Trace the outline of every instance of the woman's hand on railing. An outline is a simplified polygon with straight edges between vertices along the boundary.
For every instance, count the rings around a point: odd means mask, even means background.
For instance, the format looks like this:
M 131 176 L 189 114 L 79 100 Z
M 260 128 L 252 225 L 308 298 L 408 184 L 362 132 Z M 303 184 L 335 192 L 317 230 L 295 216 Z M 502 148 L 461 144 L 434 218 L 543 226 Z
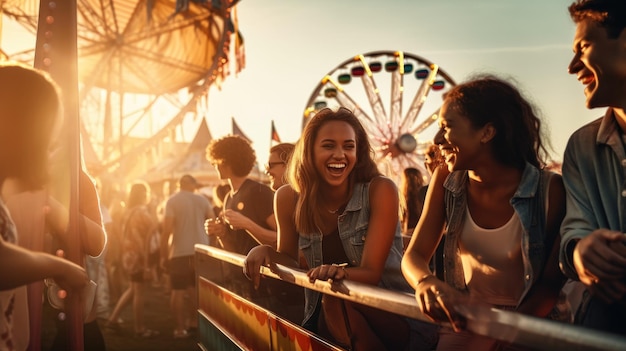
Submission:
M 243 274 L 253 282 L 255 289 L 258 289 L 260 282 L 261 275 L 260 272 L 260 268 L 262 265 L 270 268 L 276 274 L 278 270 L 276 266 L 272 261 L 272 254 L 276 252 L 270 245 L 259 245 L 250 250 L 243 263 Z
M 307 274 L 311 283 L 314 283 L 315 280 L 321 280 L 325 281 L 329 280 L 336 281 L 344 279 L 348 279 L 348 274 L 346 270 L 347 264 L 325 264 L 314 268 L 308 271 Z
M 419 308 L 423 314 L 430 318 L 435 322 L 439 323 L 444 322 L 449 322 L 455 331 L 459 331 L 465 328 L 465 318 L 458 314 L 454 308 L 455 304 L 465 300 L 465 296 L 444 282 L 432 275 L 428 275 L 421 279 L 416 288 L 415 296 Z
M 235 265 L 248 267 L 243 272 L 256 272 L 256 276 L 260 279 L 260 265 L 266 265 L 276 274 L 275 278 L 290 277 L 282 280 L 293 282 L 300 286 L 358 303 L 408 317 L 426 321 L 436 319 L 424 309 L 426 294 L 430 294 L 429 301 L 433 300 L 446 308 L 448 312 L 460 311 L 453 314 L 443 312 L 439 313 L 441 324 L 446 325 L 451 321 L 454 328 L 468 330 L 474 333 L 515 345 L 526 346 L 532 349 L 543 350 L 604 350 L 619 351 L 626 350 L 626 339 L 622 335 L 606 333 L 564 323 L 523 315 L 516 312 L 496 309 L 486 303 L 473 299 L 449 286 L 431 274 L 426 274 L 416 284 L 416 293 L 414 297 L 409 294 L 393 292 L 374 286 L 367 286 L 357 281 L 352 281 L 337 285 L 348 286 L 349 293 L 337 293 L 331 284 L 310 283 L 303 271 L 291 268 L 298 266 L 292 257 L 285 257 L 270 248 L 257 247 L 245 258 L 241 255 L 207 245 L 195 244 L 196 253 L 201 253 Z M 271 263 L 265 261 L 269 252 Z M 253 264 L 260 257 L 262 263 Z

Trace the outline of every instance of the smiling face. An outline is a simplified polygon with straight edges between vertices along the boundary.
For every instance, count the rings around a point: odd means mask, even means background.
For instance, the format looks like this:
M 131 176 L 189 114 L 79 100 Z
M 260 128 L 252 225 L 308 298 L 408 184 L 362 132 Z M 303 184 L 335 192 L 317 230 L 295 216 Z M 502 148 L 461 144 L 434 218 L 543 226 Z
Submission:
M 316 170 L 326 184 L 333 186 L 337 186 L 342 184 L 347 181 L 351 172 L 354 168 L 357 161 L 356 140 L 355 132 L 351 125 L 346 122 L 340 121 L 329 121 L 320 127 L 314 142 L 314 162 Z
M 568 68 L 569 74 L 575 74 L 577 78 L 585 87 L 586 104 L 588 108 L 604 107 L 608 106 L 622 108 L 626 108 L 626 30 L 622 31 L 621 35 L 614 39 L 609 38 L 605 29 L 591 20 L 584 20 L 577 23 L 576 31 L 573 43 L 574 56 Z
M 450 103 L 447 102 L 442 106 L 438 122 L 439 122 L 440 129 L 435 136 L 434 141 L 439 146 L 445 162 L 450 172 L 460 170 L 473 169 L 476 161 L 484 150 L 484 146 L 485 136 L 484 127 L 476 129 L 468 118 L 456 111 Z
M 286 170 L 286 164 L 280 157 L 280 152 L 272 152 L 269 156 L 268 162 L 266 165 L 266 174 L 268 175 L 272 189 L 276 190 L 281 187 L 284 183 L 284 174 Z

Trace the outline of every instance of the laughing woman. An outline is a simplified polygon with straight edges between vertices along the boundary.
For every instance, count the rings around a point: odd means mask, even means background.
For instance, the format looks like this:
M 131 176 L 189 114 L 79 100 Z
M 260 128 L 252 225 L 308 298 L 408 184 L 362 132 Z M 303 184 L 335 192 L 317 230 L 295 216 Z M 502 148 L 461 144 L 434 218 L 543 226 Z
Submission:
M 398 217 L 398 193 L 395 184 L 388 178 L 381 176 L 371 156 L 371 149 L 365 130 L 353 113 L 341 107 L 338 111 L 325 109 L 317 113 L 307 124 L 288 165 L 288 186 L 281 187 L 275 195 L 275 211 L 278 223 L 278 250 L 266 245 L 253 248 L 247 256 L 243 271 L 259 286 L 259 266 L 274 263 L 297 267 L 299 250 L 303 253 L 310 268 L 308 275 L 311 281 L 348 279 L 389 289 L 408 291 L 409 287 L 400 270 L 402 247 Z M 304 327 L 353 350 L 405 350 L 409 341 L 409 325 L 406 318 L 322 294 L 312 290 L 305 290 Z M 433 330 L 432 325 L 426 325 L 424 332 Z
M 440 129 L 435 138 L 445 159 L 445 166 L 436 170 L 428 190 L 424 211 L 402 261 L 403 274 L 414 288 L 418 306 L 428 316 L 437 322 L 451 322 L 457 333 L 442 327 L 438 350 L 491 350 L 500 347 L 495 341 L 473 335 L 463 330 L 463 318 L 456 313 L 459 302 L 479 302 L 540 317 L 547 317 L 553 308 L 565 279 L 558 269 L 559 227 L 565 211 L 564 187 L 560 175 L 543 170 L 545 149 L 541 138 L 540 121 L 529 104 L 512 85 L 500 79 L 487 76 L 454 87 L 446 96 L 439 118 Z M 444 234 L 445 281 L 439 280 L 429 269 L 428 263 Z

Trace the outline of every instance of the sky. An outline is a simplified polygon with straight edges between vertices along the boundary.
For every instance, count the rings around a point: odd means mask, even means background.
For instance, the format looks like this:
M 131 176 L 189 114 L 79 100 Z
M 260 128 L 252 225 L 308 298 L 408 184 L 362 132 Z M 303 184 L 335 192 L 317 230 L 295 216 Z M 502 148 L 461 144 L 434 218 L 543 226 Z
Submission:
M 320 0 L 316 1 L 242 0 L 238 6 L 240 29 L 244 36 L 247 62 L 245 70 L 236 78 L 232 77 L 225 82 L 220 91 L 212 89 L 210 93 L 208 118 L 213 134 L 228 133 L 230 126 L 217 124 L 221 120 L 233 115 L 242 128 L 255 142 L 258 154 L 270 145 L 270 124 L 273 119 L 282 141 L 295 141 L 300 135 L 302 114 L 310 95 L 322 77 L 344 61 L 356 55 L 379 50 L 403 51 L 417 55 L 437 64 L 458 83 L 478 73 L 492 73 L 515 80 L 518 86 L 540 111 L 545 124 L 550 130 L 548 136 L 553 146 L 553 157 L 560 161 L 569 135 L 580 126 L 602 115 L 603 111 L 588 111 L 584 104 L 583 86 L 567 72 L 567 66 L 572 57 L 572 40 L 575 28 L 566 9 L 572 0 L 385 0 Z
M 380 50 L 401 51 L 422 57 L 437 64 L 458 83 L 480 73 L 491 73 L 512 80 L 537 107 L 549 132 L 547 136 L 553 147 L 553 158 L 560 161 L 568 138 L 575 129 L 604 114 L 599 110 L 586 110 L 584 103 L 583 86 L 566 71 L 572 56 L 572 39 L 575 28 L 566 9 L 572 0 L 384 0 L 321 0 L 313 1 L 291 0 L 241 0 L 238 6 L 239 26 L 245 41 L 246 67 L 237 77 L 230 75 L 220 88 L 209 89 L 208 108 L 205 114 L 213 137 L 220 137 L 231 132 L 231 116 L 251 139 L 260 163 L 265 163 L 268 154 L 272 120 L 282 141 L 295 142 L 300 135 L 303 112 L 310 96 L 322 78 L 341 63 L 354 56 Z M 2 45 L 6 47 L 19 44 L 10 25 L 5 23 Z M 411 92 L 405 90 L 405 96 L 413 97 Z

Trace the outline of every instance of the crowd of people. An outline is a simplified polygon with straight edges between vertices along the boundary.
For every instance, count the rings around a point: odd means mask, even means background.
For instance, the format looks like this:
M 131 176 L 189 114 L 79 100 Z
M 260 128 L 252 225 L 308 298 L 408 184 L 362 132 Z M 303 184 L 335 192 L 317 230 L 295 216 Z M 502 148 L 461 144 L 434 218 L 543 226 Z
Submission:
M 205 152 L 222 182 L 209 197 L 196 191 L 204 185 L 189 173 L 178 179 L 178 189 L 156 202 L 147 183 L 138 180 L 132 184 L 127 199 L 113 199 L 84 171 L 79 171 L 78 243 L 68 236 L 68 203 L 65 131 L 60 127 L 60 89 L 46 73 L 16 63 L 0 64 L 0 261 L 5 269 L 0 270 L 0 350 L 41 350 L 42 302 L 62 309 L 65 293 L 93 292 L 93 304 L 84 306 L 85 350 L 106 350 L 98 317 L 109 330 L 124 329 L 119 317 L 126 305 L 132 305 L 132 331 L 135 338 L 154 338 L 160 335 L 144 318 L 145 290 L 157 286 L 169 291 L 174 338 L 190 338 L 198 328 L 194 245 L 204 243 L 246 256 L 242 272 L 251 288 L 263 287 L 260 266 L 275 269 L 275 263 L 306 270 L 310 282 L 348 280 L 414 295 L 417 307 L 432 323 L 422 322 L 304 288 L 301 306 L 303 328 L 350 350 L 519 350 L 524 348 L 474 334 L 466 329 L 464 305 L 496 308 L 624 336 L 626 332 L 626 118 L 626 3 L 619 0 L 577 0 L 568 8 L 576 27 L 573 44 L 574 56 L 567 69 L 583 84 L 587 108 L 607 107 L 606 115 L 574 131 L 563 154 L 562 172 L 553 171 L 541 117 L 512 81 L 488 74 L 478 75 L 448 90 L 438 115 L 439 129 L 421 165 L 405 169 L 398 184 L 378 170 L 366 130 L 352 111 L 344 108 L 318 110 L 306 124 L 297 143 L 273 145 L 265 167 L 269 185 L 249 176 L 257 162 L 256 153 L 248 140 L 232 134 L 212 141 Z M 68 349 L 67 321 L 59 317 L 53 350 Z M 74 243 L 80 249 L 82 260 L 76 264 L 63 257 Z M 292 293 L 283 286 L 264 286 L 271 296 Z

